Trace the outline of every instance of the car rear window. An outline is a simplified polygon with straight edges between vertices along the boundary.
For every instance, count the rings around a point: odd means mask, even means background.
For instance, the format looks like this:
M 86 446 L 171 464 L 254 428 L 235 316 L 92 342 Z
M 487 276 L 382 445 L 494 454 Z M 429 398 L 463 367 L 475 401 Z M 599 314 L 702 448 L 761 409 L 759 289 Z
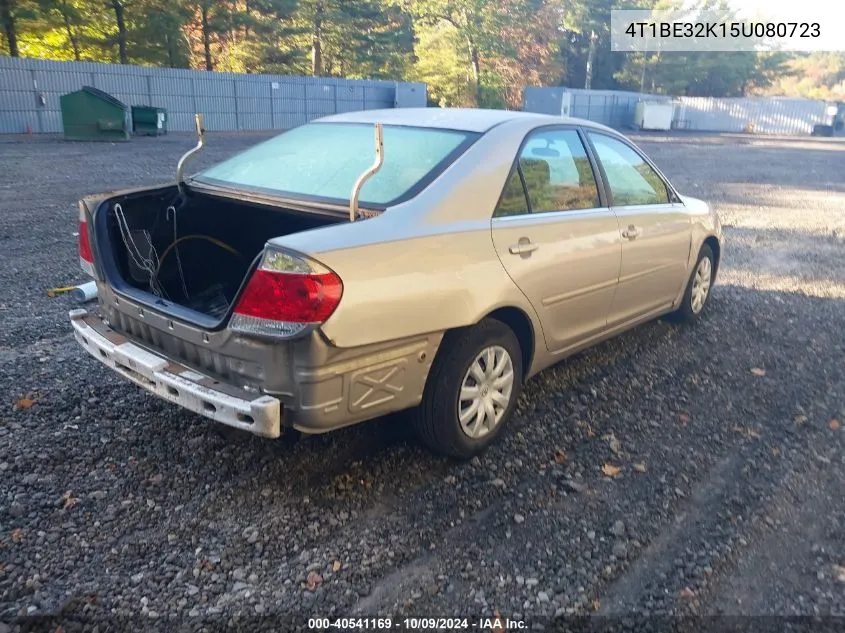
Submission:
M 312 123 L 295 128 L 247 150 L 198 174 L 194 180 L 223 186 L 259 191 L 282 196 L 348 201 L 357 178 L 374 163 L 375 157 L 374 126 L 370 124 Z M 480 135 L 469 132 L 427 128 L 384 125 L 384 163 L 380 171 L 364 184 L 359 200 L 362 205 L 384 206 L 397 203 L 414 195 L 438 175 Z

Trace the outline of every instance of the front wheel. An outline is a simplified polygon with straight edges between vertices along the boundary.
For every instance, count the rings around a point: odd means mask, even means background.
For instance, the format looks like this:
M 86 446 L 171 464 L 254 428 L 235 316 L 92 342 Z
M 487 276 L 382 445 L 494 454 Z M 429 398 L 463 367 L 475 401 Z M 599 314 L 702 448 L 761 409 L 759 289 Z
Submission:
M 715 268 L 715 262 L 712 249 L 706 243 L 701 249 L 697 260 L 680 305 L 674 314 L 678 320 L 685 322 L 693 322 L 702 314 L 710 296 Z
M 515 334 L 503 323 L 493 319 L 485 319 L 477 325 L 467 329 L 447 334 L 431 369 L 421 404 L 411 415 L 415 432 L 425 444 L 435 451 L 449 456 L 467 459 L 483 451 L 500 435 L 514 411 L 522 386 L 523 369 L 521 348 Z

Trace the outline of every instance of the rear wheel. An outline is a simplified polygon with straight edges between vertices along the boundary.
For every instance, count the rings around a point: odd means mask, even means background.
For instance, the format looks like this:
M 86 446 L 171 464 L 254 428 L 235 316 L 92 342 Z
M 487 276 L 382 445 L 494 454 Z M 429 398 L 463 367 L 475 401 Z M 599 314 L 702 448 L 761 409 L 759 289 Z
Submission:
M 698 259 L 689 280 L 681 303 L 674 315 L 678 321 L 693 322 L 700 316 L 709 300 L 715 266 L 714 256 L 711 247 L 705 244 L 701 248 Z
M 430 448 L 445 455 L 467 459 L 481 452 L 497 439 L 513 414 L 522 386 L 523 369 L 520 345 L 514 333 L 502 322 L 492 319 L 486 319 L 475 326 L 445 336 L 431 370 L 420 406 L 412 412 L 412 422 L 417 435 Z

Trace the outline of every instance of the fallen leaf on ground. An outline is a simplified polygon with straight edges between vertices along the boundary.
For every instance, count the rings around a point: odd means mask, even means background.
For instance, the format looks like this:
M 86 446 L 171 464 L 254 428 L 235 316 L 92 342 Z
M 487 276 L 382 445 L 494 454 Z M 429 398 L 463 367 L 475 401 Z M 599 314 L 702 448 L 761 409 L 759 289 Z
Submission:
M 602 468 L 603 474 L 609 477 L 615 477 L 620 474 L 622 469 L 618 467 L 614 466 L 610 464 L 604 464 Z
M 580 428 L 585 429 L 586 435 L 590 438 L 594 438 L 596 434 L 591 427 L 590 424 L 582 420 L 579 420 L 576 425 Z
M 342 566 L 341 562 L 337 561 L 335 561 L 332 566 L 332 570 L 335 574 L 336 573 L 341 570 Z
M 12 542 L 17 543 L 21 543 L 24 539 L 24 534 L 22 528 L 18 528 L 13 530 L 11 534 L 11 538 Z
M 633 469 L 637 472 L 641 473 L 645 473 L 647 470 L 646 465 L 643 463 L 636 463 L 634 464 L 633 465 Z
M 766 375 L 766 370 L 761 368 L 751 368 L 751 373 L 756 376 L 761 377 Z
M 317 572 L 313 571 L 307 575 L 305 586 L 309 591 L 313 591 L 323 582 L 323 578 Z
M 567 459 L 567 455 L 565 451 L 559 448 L 555 453 L 554 458 L 555 463 L 559 465 L 564 463 Z
M 679 415 L 679 419 L 680 423 L 684 426 L 688 423 L 690 422 L 690 416 L 686 414 L 682 413 L 680 414 Z
M 747 438 L 753 438 L 758 439 L 761 437 L 760 433 L 752 429 L 748 428 L 738 427 L 733 427 L 733 431 L 741 434 Z
M 842 427 L 841 426 L 840 422 L 836 419 L 831 419 L 828 424 L 829 428 L 832 430 L 838 430 Z
M 794 424 L 799 425 L 804 424 L 808 419 L 806 415 L 796 415 L 794 419 Z
M 26 409 L 30 408 L 34 405 L 36 401 L 28 397 L 24 397 L 17 400 L 15 404 L 15 409 Z
M 65 509 L 69 509 L 75 506 L 79 502 L 78 498 L 73 497 L 71 491 L 67 491 L 62 495 L 63 507 Z
M 689 587 L 685 587 L 680 593 L 680 597 L 686 599 L 691 599 L 695 597 L 695 592 L 691 589 Z
M 611 433 L 606 435 L 601 438 L 608 442 L 609 447 L 614 454 L 618 455 L 622 453 L 621 443 L 615 436 L 615 435 Z

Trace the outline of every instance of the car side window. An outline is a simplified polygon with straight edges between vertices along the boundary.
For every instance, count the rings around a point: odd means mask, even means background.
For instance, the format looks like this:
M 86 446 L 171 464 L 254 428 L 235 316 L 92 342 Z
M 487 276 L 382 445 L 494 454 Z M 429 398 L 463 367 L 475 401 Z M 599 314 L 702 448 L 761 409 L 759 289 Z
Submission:
M 640 205 L 649 205 L 666 204 L 670 202 L 667 186 L 663 180 L 647 162 L 635 150 L 624 143 L 607 135 L 590 132 L 589 137 L 595 149 L 597 157 L 605 172 L 607 183 L 612 195 L 612 205 L 618 207 Z
M 508 179 L 498 205 L 496 209 L 493 217 L 503 217 L 528 214 L 529 212 L 525 190 L 518 170 L 513 169 Z
M 519 160 L 525 181 L 532 213 L 563 211 L 597 208 L 601 206 L 595 176 L 584 146 L 576 130 L 547 129 L 535 132 L 527 139 Z
M 547 129 L 532 133 L 526 140 L 518 161 L 518 168 L 512 171 L 494 215 L 500 217 L 536 213 L 587 209 L 601 207 L 596 179 L 584 146 L 576 130 Z

